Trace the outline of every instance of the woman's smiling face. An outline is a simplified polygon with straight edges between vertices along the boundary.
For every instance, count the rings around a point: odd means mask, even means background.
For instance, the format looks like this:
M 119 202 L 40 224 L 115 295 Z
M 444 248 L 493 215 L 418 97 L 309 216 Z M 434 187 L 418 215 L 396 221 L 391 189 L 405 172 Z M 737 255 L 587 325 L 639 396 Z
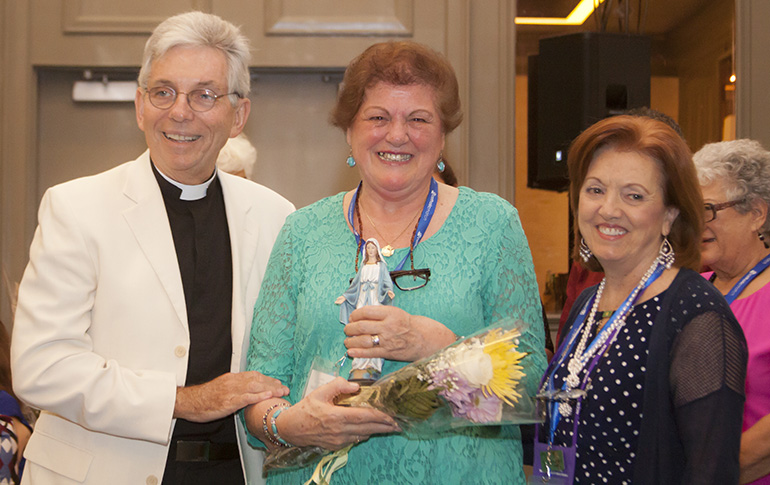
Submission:
M 757 242 L 757 234 L 765 220 L 754 211 L 743 213 L 739 212 L 736 207 L 729 207 L 717 212 L 716 218 L 705 225 L 701 247 L 702 264 L 712 269 L 725 270 L 735 266 L 740 267 L 740 263 L 747 255 L 750 259 L 754 253 L 752 248 Z M 727 196 L 726 187 L 722 180 L 716 180 L 712 183 L 701 187 L 704 200 L 707 203 L 718 204 L 731 201 Z
M 367 89 L 361 106 L 347 132 L 347 139 L 365 184 L 379 192 L 394 195 L 425 191 L 444 146 L 445 139 L 433 88 L 425 84 L 395 85 L 380 82 Z
M 656 162 L 649 158 L 636 152 L 620 151 L 611 146 L 598 151 L 591 162 L 580 192 L 578 210 L 578 222 L 580 231 L 588 246 L 602 265 L 605 272 L 623 274 L 646 269 L 657 256 L 663 236 L 668 234 L 678 213 L 678 209 L 665 207 L 664 202 L 663 176 Z

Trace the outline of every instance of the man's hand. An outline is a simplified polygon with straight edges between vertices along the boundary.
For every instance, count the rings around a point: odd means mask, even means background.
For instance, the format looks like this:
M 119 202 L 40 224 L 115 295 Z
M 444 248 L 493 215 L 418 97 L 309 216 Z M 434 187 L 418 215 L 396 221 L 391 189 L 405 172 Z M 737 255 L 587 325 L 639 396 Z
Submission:
M 177 388 L 176 399 L 173 418 L 185 419 L 192 422 L 209 422 L 232 414 L 248 405 L 257 403 L 272 397 L 283 397 L 289 393 L 289 389 L 281 384 L 279 380 L 265 376 L 255 371 L 248 371 L 239 373 L 226 373 L 206 383 L 193 386 Z

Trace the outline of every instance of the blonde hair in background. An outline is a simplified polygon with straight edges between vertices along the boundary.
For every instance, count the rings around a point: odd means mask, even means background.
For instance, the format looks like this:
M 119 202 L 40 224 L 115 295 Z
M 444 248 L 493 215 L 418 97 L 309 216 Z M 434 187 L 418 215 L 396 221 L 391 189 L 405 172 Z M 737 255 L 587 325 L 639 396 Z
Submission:
M 217 166 L 221 170 L 234 175 L 239 175 L 243 172 L 242 176 L 248 179 L 252 179 L 254 168 L 257 158 L 257 150 L 243 133 L 237 136 L 229 139 L 220 152 L 217 161 Z

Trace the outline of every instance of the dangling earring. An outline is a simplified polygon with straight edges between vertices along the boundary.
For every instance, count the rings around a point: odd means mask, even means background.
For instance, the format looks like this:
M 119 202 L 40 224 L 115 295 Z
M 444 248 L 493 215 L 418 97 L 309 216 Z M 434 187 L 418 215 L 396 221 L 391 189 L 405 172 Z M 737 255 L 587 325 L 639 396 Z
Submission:
M 584 263 L 587 263 L 593 255 L 590 249 L 584 239 L 585 238 L 581 238 L 579 248 L 579 252 L 580 256 Z
M 758 236 L 759 240 L 764 242 L 765 241 L 765 237 L 763 233 L 762 235 L 762 232 L 758 232 Z
M 352 168 L 353 167 L 356 165 L 356 162 L 352 155 L 352 148 L 350 152 L 350 153 L 346 160 L 347 165 Z
M 439 173 L 443 173 L 445 171 L 446 165 L 443 159 L 443 152 L 441 152 L 439 158 L 437 162 L 437 168 L 439 172 Z
M 660 247 L 658 259 L 663 263 L 666 269 L 670 269 L 675 261 L 675 253 L 673 248 L 666 236 L 664 236 L 664 239 Z

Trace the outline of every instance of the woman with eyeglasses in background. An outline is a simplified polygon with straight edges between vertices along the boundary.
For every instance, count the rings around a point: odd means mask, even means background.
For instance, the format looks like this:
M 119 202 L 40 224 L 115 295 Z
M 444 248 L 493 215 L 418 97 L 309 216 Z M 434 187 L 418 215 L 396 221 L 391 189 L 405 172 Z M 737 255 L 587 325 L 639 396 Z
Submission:
M 412 42 L 389 42 L 372 45 L 348 66 L 331 120 L 345 132 L 351 153 L 345 162 L 359 171 L 362 181 L 358 188 L 322 200 L 296 212 L 287 221 L 275 245 L 255 309 L 248 367 L 279 379 L 291 389 L 288 399 L 272 399 L 246 409 L 245 418 L 255 446 L 315 445 L 334 450 L 362 441 L 350 450 L 348 464 L 334 474 L 339 483 L 525 483 L 518 426 L 484 427 L 449 431 L 431 440 L 411 440 L 398 434 L 394 420 L 372 409 L 338 407 L 331 403 L 336 395 L 358 391 L 358 385 L 339 378 L 308 393 L 305 389 L 316 356 L 333 363 L 344 357 L 384 359 L 383 375 L 430 354 L 504 318 L 520 319 L 531 324 L 520 337 L 520 351 L 530 352 L 524 363 L 530 392 L 534 392 L 545 365 L 541 308 L 531 255 L 516 209 L 498 196 L 438 183 L 432 176 L 435 168 L 442 169 L 445 136 L 458 126 L 462 118 L 456 77 L 446 58 L 426 47 Z M 341 325 L 336 298 L 345 292 L 363 259 L 364 241 L 377 238 L 395 287 L 392 306 L 365 306 L 351 312 L 348 325 Z M 268 475 L 268 483 L 303 483 L 313 470 L 302 469 Z M 341 377 L 349 376 L 351 358 L 338 370 Z
M 756 141 L 744 139 L 733 141 L 707 144 L 693 156 L 702 188 L 705 205 L 705 228 L 702 241 L 702 263 L 711 270 L 704 274 L 725 296 L 744 332 L 748 346 L 749 359 L 747 368 L 746 393 L 740 451 L 741 483 L 770 484 L 770 320 L 770 270 L 765 270 L 770 264 L 770 221 L 767 216 L 770 205 L 770 153 Z

